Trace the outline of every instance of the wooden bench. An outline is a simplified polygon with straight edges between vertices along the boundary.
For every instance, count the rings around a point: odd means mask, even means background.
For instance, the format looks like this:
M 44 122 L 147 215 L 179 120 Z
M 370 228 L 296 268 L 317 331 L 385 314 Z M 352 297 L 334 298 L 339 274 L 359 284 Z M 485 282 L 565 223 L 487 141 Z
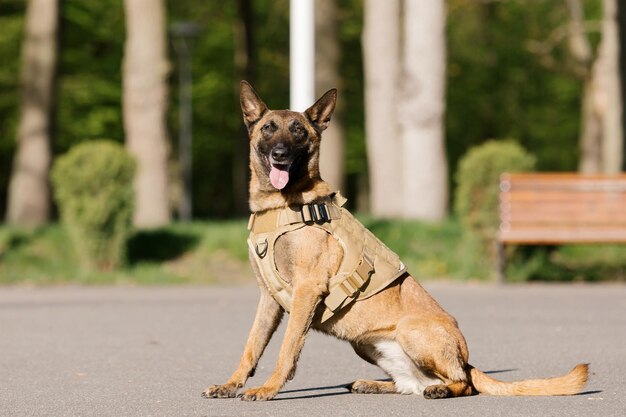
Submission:
M 530 173 L 510 174 L 502 174 L 500 181 L 500 223 L 498 237 L 499 264 L 498 269 L 500 281 L 505 281 L 505 256 L 504 245 L 509 244 L 540 245 L 571 243 L 626 243 L 626 175 L 589 175 L 569 173 Z

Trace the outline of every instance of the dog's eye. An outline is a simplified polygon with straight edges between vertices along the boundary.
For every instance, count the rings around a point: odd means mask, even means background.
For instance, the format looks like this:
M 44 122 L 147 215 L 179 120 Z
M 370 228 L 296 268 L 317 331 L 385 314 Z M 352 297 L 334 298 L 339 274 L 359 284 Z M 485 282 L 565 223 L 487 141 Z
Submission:
M 261 127 L 261 131 L 264 137 L 268 139 L 272 137 L 273 133 L 275 132 L 277 128 L 276 124 L 272 121 L 270 121 Z

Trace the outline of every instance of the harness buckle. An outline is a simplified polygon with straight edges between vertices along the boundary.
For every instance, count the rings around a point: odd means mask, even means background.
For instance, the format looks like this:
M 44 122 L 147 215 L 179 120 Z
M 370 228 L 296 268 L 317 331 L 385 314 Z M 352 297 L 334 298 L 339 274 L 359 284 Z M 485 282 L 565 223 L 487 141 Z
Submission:
M 302 205 L 301 213 L 302 219 L 304 223 L 313 222 L 327 222 L 331 220 L 330 214 L 328 209 L 325 203 L 314 203 L 310 204 Z
M 255 246 L 255 250 L 257 255 L 261 258 L 264 258 L 267 253 L 268 249 L 268 243 L 267 239 L 261 239 L 259 240 L 258 240 Z
M 323 222 L 328 222 L 330 219 L 327 208 L 325 203 L 321 203 L 317 205 L 320 215 L 320 220 Z
M 309 212 L 311 217 L 311 219 L 313 222 L 317 222 L 318 218 L 315 208 L 316 208 L 316 205 L 314 204 L 309 204 L 308 207 Z

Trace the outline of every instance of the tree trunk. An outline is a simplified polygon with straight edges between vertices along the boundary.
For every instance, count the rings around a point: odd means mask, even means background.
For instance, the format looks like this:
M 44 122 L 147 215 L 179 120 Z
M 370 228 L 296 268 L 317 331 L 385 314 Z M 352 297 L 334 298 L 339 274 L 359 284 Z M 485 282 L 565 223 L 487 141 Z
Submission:
M 619 58 L 619 37 L 617 19 L 617 0 L 603 0 L 603 7 L 602 40 L 599 48 L 598 63 L 599 69 L 598 73 L 603 102 L 600 107 L 603 114 L 602 123 L 603 138 L 602 142 L 603 146 L 602 153 L 604 173 L 617 173 L 621 171 L 623 151 L 623 135 L 621 122 L 622 110 L 622 104 L 620 95 Z
M 405 4 L 404 41 L 402 63 L 402 84 L 400 90 L 400 110 L 398 114 L 400 127 L 401 147 L 399 154 L 403 157 L 402 174 L 404 180 L 402 190 L 404 200 L 403 217 L 428 221 L 439 221 L 447 215 L 448 191 L 447 166 L 445 151 L 444 121 L 445 105 L 445 50 L 445 7 L 444 0 L 425 2 L 421 0 L 407 0 Z
M 622 112 L 621 117 L 621 124 L 622 136 L 626 135 L 626 2 L 620 1 L 617 5 L 617 16 L 619 35 L 619 58 L 618 62 L 620 85 L 621 108 Z M 626 146 L 623 146 L 622 151 L 622 171 L 626 171 Z
M 598 50 L 598 54 L 592 66 L 589 76 L 584 80 L 580 145 L 581 153 L 579 167 L 579 171 L 585 173 L 613 173 L 620 172 L 622 168 L 624 147 L 623 143 L 622 106 L 619 58 L 619 36 L 617 20 L 617 0 L 603 0 L 603 8 L 602 37 Z M 568 4 L 576 5 L 582 10 L 581 6 L 579 1 L 569 0 Z M 576 10 L 571 5 L 569 11 Z
M 152 227 L 168 224 L 170 217 L 168 190 L 168 155 L 169 151 L 166 124 L 168 61 L 167 63 L 165 6 L 163 0 L 124 0 L 127 33 L 124 58 L 123 103 L 124 125 L 127 146 L 130 152 L 137 160 L 137 173 L 134 180 L 135 196 L 134 225 L 141 227 Z
M 573 61 L 573 67 L 583 80 L 581 104 L 581 119 L 579 141 L 580 156 L 578 170 L 582 173 L 599 173 L 602 169 L 602 122 L 596 107 L 596 97 L 598 89 L 595 75 L 596 71 L 593 54 L 589 38 L 584 26 L 585 20 L 583 6 L 581 0 L 565 0 L 570 16 L 569 28 L 570 32 L 569 41 L 569 53 Z
M 584 81 L 582 95 L 581 128 L 579 143 L 580 145 L 579 172 L 587 174 L 598 173 L 602 172 L 602 121 L 596 105 L 597 87 L 593 76 Z M 595 67 L 592 72 L 595 72 Z
M 325 0 L 316 2 L 315 13 L 315 75 L 316 97 L 320 96 L 331 88 L 341 89 L 340 63 L 341 51 L 338 34 L 338 9 L 336 0 Z M 338 190 L 343 190 L 345 173 L 345 152 L 344 129 L 342 117 L 343 101 L 340 100 L 334 112 L 332 122 L 323 134 L 320 158 L 320 170 L 322 178 Z
M 8 194 L 7 222 L 16 225 L 33 227 L 43 224 L 49 220 L 50 208 L 50 190 L 48 176 L 51 160 L 51 147 L 50 130 L 57 56 L 58 4 L 57 0 L 29 0 L 26 13 L 25 34 L 22 50 L 21 89 L 21 107 L 17 138 L 17 150 L 14 158 Z
M 256 81 L 257 53 L 254 32 L 254 14 L 251 0 L 237 0 L 238 12 L 234 27 L 235 41 L 235 53 L 234 58 L 236 71 L 238 75 L 233 86 L 235 96 L 239 97 L 240 82 L 242 78 L 255 85 Z M 233 148 L 233 188 L 234 210 L 235 214 L 242 215 L 249 213 L 248 200 L 249 142 L 248 133 L 242 121 L 239 130 L 239 136 Z
M 400 0 L 364 0 L 364 26 L 362 42 L 363 46 L 365 86 L 365 120 L 370 189 L 370 208 L 373 215 L 380 217 L 398 217 L 403 216 L 402 151 L 396 115 L 398 104 L 397 99 L 398 81 L 400 73 L 399 61 L 400 29 Z

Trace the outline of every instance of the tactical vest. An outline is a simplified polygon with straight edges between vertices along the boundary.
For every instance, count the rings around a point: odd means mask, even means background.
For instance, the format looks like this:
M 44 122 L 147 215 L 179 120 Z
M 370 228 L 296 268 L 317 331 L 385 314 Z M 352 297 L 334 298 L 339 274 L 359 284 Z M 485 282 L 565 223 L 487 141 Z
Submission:
M 347 200 L 336 192 L 322 201 L 301 206 L 269 210 L 252 214 L 248 226 L 250 232 L 248 244 L 263 281 L 272 296 L 288 313 L 291 309 L 292 289 L 290 282 L 281 277 L 275 263 L 274 246 L 277 239 L 283 235 L 307 227 L 313 227 L 323 230 L 333 236 L 342 246 L 344 254 L 338 273 L 329 280 L 329 292 L 324 299 L 325 309 L 322 316 L 322 323 L 354 301 L 362 300 L 371 297 L 385 288 L 406 272 L 406 268 L 397 255 L 387 247 L 346 210 L 342 207 Z

